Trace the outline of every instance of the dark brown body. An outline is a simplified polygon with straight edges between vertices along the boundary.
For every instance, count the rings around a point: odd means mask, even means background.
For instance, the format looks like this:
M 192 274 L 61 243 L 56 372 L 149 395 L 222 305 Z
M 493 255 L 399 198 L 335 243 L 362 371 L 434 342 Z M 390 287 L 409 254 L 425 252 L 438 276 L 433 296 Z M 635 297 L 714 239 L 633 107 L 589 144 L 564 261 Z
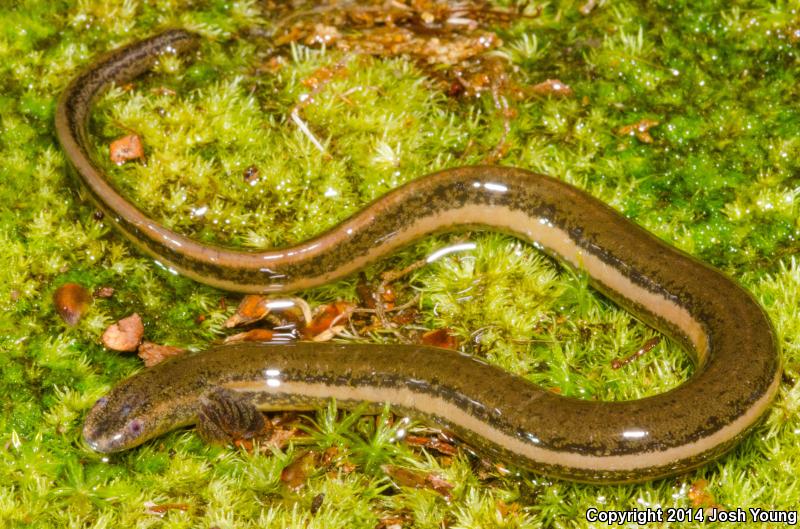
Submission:
M 161 53 L 194 49 L 197 37 L 177 29 L 108 54 L 69 85 L 59 105 L 55 124 L 62 146 L 95 201 L 133 242 L 167 266 L 205 283 L 242 292 L 284 292 L 310 287 L 340 278 L 428 233 L 461 227 L 483 227 L 509 233 L 536 244 L 570 266 L 587 271 L 593 285 L 634 314 L 685 344 L 698 363 L 695 375 L 683 385 L 662 395 L 631 402 L 606 403 L 588 402 L 555 396 L 500 370 L 455 353 L 421 347 L 312 344 L 236 346 L 214 350 L 143 372 L 118 387 L 90 413 L 84 435 L 98 451 L 122 450 L 173 427 L 195 421 L 197 400 L 214 387 L 225 386 L 250 396 L 261 408 L 312 407 L 331 397 L 341 402 L 385 402 L 453 429 L 474 443 L 544 473 L 586 481 L 629 481 L 676 473 L 701 464 L 731 447 L 766 410 L 777 390 L 780 368 L 776 343 L 769 321 L 750 295 L 724 275 L 662 242 L 584 192 L 555 179 L 510 167 L 464 167 L 430 174 L 387 194 L 329 232 L 294 247 L 264 252 L 246 252 L 203 245 L 164 228 L 121 197 L 88 156 L 86 125 L 93 99 L 111 82 L 124 82 L 146 70 Z M 124 432 L 132 419 L 145 428 L 131 436 Z M 162 377 L 168 389 L 151 395 L 157 377 Z M 120 417 L 120 401 L 130 408 Z M 272 368 L 279 376 L 263 375 Z

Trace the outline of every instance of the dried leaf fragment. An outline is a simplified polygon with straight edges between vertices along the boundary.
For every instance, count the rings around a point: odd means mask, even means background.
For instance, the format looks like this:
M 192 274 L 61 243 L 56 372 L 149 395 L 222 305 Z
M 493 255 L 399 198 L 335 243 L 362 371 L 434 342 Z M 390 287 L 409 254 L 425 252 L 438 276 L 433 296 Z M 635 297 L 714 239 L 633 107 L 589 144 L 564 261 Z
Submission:
M 177 94 L 175 90 L 165 86 L 161 86 L 157 87 L 151 88 L 151 92 L 157 95 L 164 96 L 173 96 Z
M 152 502 L 145 502 L 146 513 L 152 515 L 163 517 L 169 510 L 175 510 L 188 511 L 190 507 L 188 504 L 182 503 L 174 503 L 156 504 Z
M 548 79 L 543 82 L 535 85 L 530 88 L 532 93 L 542 96 L 565 97 L 571 97 L 574 92 L 568 85 L 557 79 Z
M 135 134 L 131 134 L 120 138 L 114 141 L 110 145 L 110 160 L 117 165 L 121 165 L 132 160 L 143 158 L 144 154 L 143 145 L 139 136 Z
M 138 356 L 143 360 L 146 367 L 151 367 L 160 363 L 168 358 L 181 355 L 186 353 L 185 349 L 173 346 L 157 344 L 149 341 L 145 341 L 138 347 Z
M 106 299 L 112 297 L 115 291 L 114 287 L 106 286 L 102 286 L 96 288 L 93 293 L 93 297 L 97 298 Z
M 266 449 L 273 447 L 280 449 L 288 447 L 289 441 L 303 436 L 299 434 L 302 432 L 296 427 L 283 427 L 280 425 L 272 423 L 272 430 L 270 436 L 262 442 L 262 447 Z
M 137 312 L 130 316 L 122 319 L 108 327 L 101 337 L 102 341 L 105 346 L 112 350 L 124 352 L 132 352 L 136 350 L 141 340 L 144 333 L 144 329 L 142 321 Z
M 435 474 L 427 474 L 387 464 L 380 467 L 397 485 L 415 488 L 425 488 L 433 490 L 449 499 L 450 497 L 450 491 L 454 488 L 453 484 Z
M 280 480 L 293 490 L 297 490 L 303 487 L 308 477 L 313 471 L 316 465 L 316 454 L 312 451 L 306 451 L 296 458 L 293 462 L 282 470 Z
M 617 131 L 617 134 L 622 135 L 634 135 L 640 142 L 649 144 L 653 142 L 653 139 L 648 130 L 660 124 L 659 121 L 645 118 L 633 124 L 620 127 Z
M 448 328 L 442 328 L 438 329 L 432 330 L 423 334 L 421 338 L 421 342 L 426 345 L 443 348 L 452 349 L 457 349 L 458 345 L 457 339 Z
M 497 510 L 500 514 L 503 519 L 510 515 L 513 516 L 519 515 L 521 511 L 521 507 L 518 503 L 514 502 L 510 504 L 506 504 L 503 500 L 497 500 L 496 505 Z
M 452 444 L 436 437 L 415 436 L 407 435 L 404 440 L 409 444 L 417 446 L 420 446 L 434 450 L 448 456 L 454 456 L 457 452 L 456 447 Z
M 75 326 L 86 312 L 92 303 L 92 299 L 91 295 L 86 288 L 79 284 L 70 282 L 62 285 L 53 293 L 53 302 L 57 312 L 64 322 L 71 326 Z
M 234 313 L 224 324 L 225 328 L 230 328 L 259 321 L 268 315 L 270 311 L 268 304 L 268 299 L 260 295 L 246 295 L 242 300 Z
M 380 519 L 375 529 L 403 529 L 403 524 L 410 521 L 406 517 L 398 516 L 392 517 L 387 517 Z
M 267 329 L 262 329 L 252 329 L 248 331 L 232 335 L 225 338 L 224 343 L 251 342 L 258 342 L 273 341 L 275 335 L 274 331 Z
M 435 474 L 429 474 L 426 478 L 427 486 L 441 495 L 448 499 L 451 498 L 451 491 L 455 485 Z
M 687 496 L 692 502 L 692 506 L 695 508 L 703 507 L 704 508 L 711 508 L 719 510 L 724 510 L 724 508 L 715 502 L 715 499 L 712 493 L 707 490 L 708 484 L 707 480 L 703 479 L 699 479 L 691 484 Z
M 327 45 L 332 44 L 341 38 L 342 36 L 336 27 L 320 23 L 315 23 L 311 33 L 306 37 L 305 42 L 308 45 L 322 44 Z
M 343 325 L 349 315 L 355 308 L 353 304 L 342 301 L 338 301 L 318 308 L 312 319 L 303 330 L 303 335 L 316 341 L 325 341 L 331 339 L 335 334 L 343 329 Z

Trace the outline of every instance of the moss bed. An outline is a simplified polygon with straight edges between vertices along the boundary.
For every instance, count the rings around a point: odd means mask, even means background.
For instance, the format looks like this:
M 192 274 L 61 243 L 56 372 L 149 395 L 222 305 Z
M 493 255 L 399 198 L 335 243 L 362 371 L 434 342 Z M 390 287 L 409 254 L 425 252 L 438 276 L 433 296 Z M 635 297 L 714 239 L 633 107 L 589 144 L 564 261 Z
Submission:
M 327 409 L 309 415 L 310 435 L 264 453 L 204 445 L 191 430 L 174 432 L 135 450 L 107 457 L 92 453 L 80 439 L 82 420 L 89 407 L 115 383 L 141 367 L 140 359 L 105 350 L 99 339 L 107 325 L 136 311 L 143 317 L 147 340 L 199 350 L 221 339 L 238 297 L 171 274 L 137 251 L 96 212 L 67 170 L 53 133 L 55 99 L 75 72 L 99 53 L 168 27 L 186 27 L 207 37 L 195 62 L 164 59 L 153 75 L 110 91 L 98 104 L 92 123 L 98 158 L 132 200 L 173 228 L 203 240 L 257 249 L 290 244 L 317 235 L 393 187 L 436 169 L 483 162 L 502 139 L 505 125 L 488 96 L 456 99 L 445 94 L 415 62 L 403 57 L 385 59 L 298 44 L 282 49 L 286 63 L 273 74 L 257 69 L 269 58 L 261 40 L 244 36 L 271 24 L 264 2 L 223 0 L 23 0 L 0 3 L 0 393 L 0 527 L 278 527 L 297 528 L 384 527 L 604 527 L 585 521 L 588 507 L 612 510 L 678 507 L 796 509 L 799 503 L 800 265 L 795 256 L 800 235 L 800 122 L 800 16 L 795 2 L 600 2 L 587 16 L 579 13 L 585 2 L 543 3 L 540 16 L 516 20 L 497 31 L 504 43 L 495 51 L 516 68 L 516 81 L 527 86 L 558 78 L 575 92 L 569 97 L 527 97 L 514 102 L 506 152 L 499 162 L 553 175 L 585 189 L 663 239 L 734 276 L 763 302 L 781 338 L 785 373 L 779 397 L 763 423 L 729 455 L 690 474 L 639 485 L 598 487 L 555 480 L 480 460 L 463 448 L 450 456 L 394 440 L 399 423 Z M 400 280 L 401 301 L 419 295 L 418 327 L 450 329 L 464 349 L 565 395 L 606 400 L 635 398 L 675 387 L 692 372 L 686 354 L 668 340 L 619 370 L 611 361 L 630 355 L 656 334 L 531 247 L 503 235 L 476 233 L 434 236 L 367 269 L 367 279 L 408 265 L 451 242 L 467 238 L 477 244 L 471 253 L 450 255 Z M 65 282 L 116 289 L 112 298 L 98 299 L 76 327 L 67 327 L 53 308 L 52 293 Z M 280 473 L 309 448 L 319 452 L 335 446 L 341 464 L 309 470 L 298 489 L 290 488 Z M 321 151 L 289 118 L 314 72 L 334 66 L 343 70 L 302 109 L 302 118 L 324 147 Z M 147 160 L 116 167 L 108 161 L 108 143 L 132 130 L 143 138 Z M 313 306 L 356 298 L 357 277 L 300 294 Z M 402 486 L 387 468 L 412 470 L 454 485 L 447 495 L 433 487 Z M 643 120 L 655 122 L 648 139 L 619 132 Z M 259 169 L 255 184 L 241 176 L 251 165 Z M 392 342 L 395 335 L 377 332 L 369 339 Z M 148 513 L 152 504 L 180 506 Z

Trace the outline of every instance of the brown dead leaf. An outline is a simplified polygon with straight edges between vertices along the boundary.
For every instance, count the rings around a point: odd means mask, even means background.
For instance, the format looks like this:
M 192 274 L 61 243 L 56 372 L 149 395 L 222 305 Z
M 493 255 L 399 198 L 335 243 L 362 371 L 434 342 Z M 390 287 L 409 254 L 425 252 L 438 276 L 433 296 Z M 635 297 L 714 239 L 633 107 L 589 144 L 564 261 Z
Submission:
M 164 517 L 167 512 L 171 510 L 180 510 L 185 512 L 190 509 L 190 505 L 183 503 L 174 503 L 156 504 L 152 502 L 145 502 L 146 513 L 160 517 Z
M 450 493 L 454 485 L 435 474 L 426 474 L 422 472 L 407 469 L 393 465 L 386 464 L 380 467 L 397 485 L 414 488 L 425 488 L 433 490 L 449 499 Z
M 143 341 L 138 348 L 138 356 L 143 360 L 146 367 L 151 367 L 160 363 L 168 358 L 181 355 L 186 353 L 185 349 L 173 346 L 157 344 L 149 341 Z
M 377 300 L 380 299 L 384 310 L 391 310 L 395 307 L 396 297 L 396 293 L 392 286 L 388 284 L 383 284 L 383 292 L 380 293 L 364 280 L 361 280 L 356 287 L 356 292 L 359 298 L 361 305 L 370 309 L 375 309 Z
M 97 298 L 106 299 L 112 297 L 115 291 L 114 287 L 106 286 L 102 286 L 96 288 L 93 293 L 93 297 Z
M 333 337 L 337 331 L 331 327 L 335 322 L 340 328 L 347 320 L 347 315 L 356 307 L 352 304 L 341 300 L 333 303 L 319 307 L 316 311 L 311 321 L 307 324 L 303 330 L 303 337 L 311 339 L 315 341 L 324 341 Z
M 445 455 L 452 456 L 457 453 L 456 447 L 452 444 L 435 437 L 428 437 L 407 435 L 404 440 L 411 445 L 420 446 L 434 450 Z
M 450 329 L 446 328 L 441 328 L 426 332 L 421 337 L 421 344 L 448 349 L 457 349 L 458 345 L 458 339 L 452 334 Z
M 497 509 L 503 519 L 510 515 L 514 516 L 519 514 L 521 510 L 521 505 L 515 502 L 508 504 L 501 500 L 497 500 L 496 505 Z
M 387 517 L 380 519 L 375 529 L 402 529 L 405 523 L 410 522 L 409 518 L 405 516 L 393 516 L 391 517 Z
M 53 295 L 53 302 L 57 312 L 64 322 L 71 326 L 75 326 L 91 305 L 92 298 L 88 290 L 81 285 L 76 283 L 65 283 L 56 290 Z
M 281 449 L 286 448 L 291 440 L 295 439 L 298 437 L 302 437 L 301 432 L 298 428 L 292 427 L 287 428 L 274 425 L 270 437 L 262 442 L 262 446 L 266 448 L 275 447 Z
M 130 316 L 122 319 L 108 327 L 101 338 L 104 345 L 108 348 L 116 351 L 127 352 L 132 352 L 136 350 L 141 340 L 144 333 L 144 327 L 140 316 L 136 312 Z
M 323 453 L 320 462 L 324 466 L 328 466 L 332 464 L 339 454 L 339 448 L 334 446 L 333 446 L 326 449 Z
M 708 484 L 707 480 L 703 479 L 699 479 L 691 484 L 690 488 L 687 495 L 692 502 L 692 506 L 695 508 L 702 507 L 712 507 L 715 503 L 713 495 L 707 490 Z
M 537 95 L 543 96 L 562 97 L 568 97 L 572 96 L 574 92 L 568 85 L 557 79 L 548 79 L 529 88 L 531 92 Z
M 312 451 L 306 451 L 298 456 L 293 462 L 282 470 L 280 480 L 293 490 L 298 490 L 304 486 L 309 475 L 313 472 L 316 465 L 316 454 Z
M 387 464 L 380 467 L 397 485 L 414 488 L 424 488 L 426 481 L 426 476 L 421 472 L 411 470 L 393 465 Z
M 346 73 L 346 68 L 342 65 L 336 65 L 338 66 L 330 67 L 324 66 L 317 69 L 308 77 L 301 81 L 303 85 L 312 90 L 317 90 L 335 78 L 342 78 Z
M 649 144 L 653 142 L 653 138 L 649 133 L 650 129 L 658 125 L 661 122 L 645 118 L 636 123 L 620 127 L 617 131 L 617 135 L 634 135 L 640 142 Z
M 134 133 L 120 138 L 114 141 L 110 145 L 110 160 L 117 165 L 121 165 L 129 161 L 142 158 L 144 154 L 143 146 L 140 137 Z
M 262 329 L 252 329 L 248 331 L 232 335 L 225 338 L 224 343 L 251 342 L 265 342 L 272 341 L 275 335 L 274 331 L 267 329 Z
M 270 310 L 268 306 L 268 299 L 260 295 L 246 295 L 242 300 L 237 308 L 235 313 L 224 322 L 224 327 L 231 328 L 261 320 L 269 314 Z
M 173 96 L 177 94 L 175 90 L 168 87 L 162 86 L 151 88 L 151 92 L 157 95 L 166 96 Z
M 331 45 L 341 38 L 341 35 L 336 27 L 324 24 L 316 23 L 308 36 L 306 37 L 305 42 L 308 45 Z
M 281 70 L 287 63 L 286 58 L 280 55 L 278 55 L 270 58 L 267 62 L 260 65 L 257 67 L 258 72 L 264 72 L 274 74 Z
M 436 492 L 448 499 L 452 498 L 451 497 L 451 492 L 455 485 L 435 474 L 430 474 L 426 476 L 426 480 L 427 486 Z

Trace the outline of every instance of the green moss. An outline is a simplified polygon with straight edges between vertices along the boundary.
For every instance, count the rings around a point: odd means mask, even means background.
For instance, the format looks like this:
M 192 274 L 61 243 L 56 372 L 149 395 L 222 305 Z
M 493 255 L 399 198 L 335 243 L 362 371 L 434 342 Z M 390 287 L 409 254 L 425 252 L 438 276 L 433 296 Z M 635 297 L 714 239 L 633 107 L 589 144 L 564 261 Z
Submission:
M 0 10 L 0 393 L 9 396 L 0 407 L 0 524 L 4 527 L 375 527 L 381 519 L 401 515 L 418 527 L 580 527 L 587 507 L 618 509 L 691 505 L 689 485 L 703 477 L 716 502 L 726 507 L 796 508 L 800 395 L 800 268 L 795 257 L 800 236 L 800 112 L 797 108 L 797 17 L 788 3 L 754 2 L 742 7 L 725 2 L 602 3 L 586 18 L 577 12 L 583 1 L 546 5 L 538 18 L 520 19 L 500 32 L 505 43 L 496 53 L 512 61 L 522 86 L 557 77 L 575 91 L 573 98 L 516 100 L 505 163 L 548 173 L 588 190 L 664 239 L 736 276 L 763 301 L 784 347 L 785 375 L 779 398 L 765 422 L 727 457 L 687 475 L 638 486 L 594 487 L 487 469 L 463 451 L 451 460 L 396 442 L 401 428 L 423 433 L 422 427 L 329 408 L 316 413 L 307 439 L 267 454 L 204 446 L 191 431 L 174 432 L 137 450 L 103 458 L 80 441 L 81 420 L 93 401 L 140 365 L 137 359 L 105 352 L 98 339 L 108 324 L 135 311 L 143 316 L 148 340 L 200 349 L 218 339 L 235 297 L 168 273 L 134 250 L 93 208 L 66 169 L 52 133 L 55 99 L 70 77 L 96 54 L 167 27 L 188 27 L 208 37 L 194 63 L 166 57 L 152 75 L 135 82 L 132 90 L 113 89 L 99 102 L 91 124 L 97 156 L 125 194 L 168 226 L 203 240 L 259 249 L 293 243 L 320 233 L 394 187 L 435 169 L 482 162 L 503 135 L 503 124 L 488 96 L 458 102 L 444 95 L 418 66 L 403 58 L 386 60 L 296 46 L 275 51 L 268 42 L 245 37 L 250 27 L 269 26 L 256 1 L 23 0 Z M 471 233 L 432 237 L 366 270 L 368 277 L 403 266 L 457 240 L 475 242 L 473 251 L 450 255 L 402 280 L 401 295 L 420 294 L 421 321 L 428 327 L 448 327 L 462 340 L 462 348 L 542 385 L 581 398 L 616 400 L 655 394 L 681 383 L 692 369 L 677 345 L 664 340 L 644 357 L 616 371 L 610 361 L 630 355 L 655 334 L 588 288 L 584 277 L 567 272 L 529 247 L 503 235 Z M 66 281 L 116 288 L 112 299 L 97 299 L 77 328 L 67 328 L 53 310 L 51 293 Z M 279 476 L 302 450 L 335 447 L 355 470 L 314 471 L 300 491 L 289 490 Z M 451 501 L 431 490 L 396 486 L 380 468 L 387 464 L 438 475 L 454 484 Z M 144 138 L 147 160 L 118 167 L 108 163 L 108 142 L 133 130 Z M 302 294 L 314 304 L 355 298 L 354 278 Z M 651 145 L 616 131 L 645 118 L 657 121 Z M 314 94 L 305 81 L 324 67 L 338 73 Z M 145 502 L 187 504 L 159 518 L 145 513 Z M 287 61 L 274 75 L 258 72 L 276 52 Z M 321 511 L 311 514 L 311 501 L 324 493 Z M 255 184 L 243 178 L 250 166 L 259 168 Z M 297 126 L 300 119 L 319 146 Z

